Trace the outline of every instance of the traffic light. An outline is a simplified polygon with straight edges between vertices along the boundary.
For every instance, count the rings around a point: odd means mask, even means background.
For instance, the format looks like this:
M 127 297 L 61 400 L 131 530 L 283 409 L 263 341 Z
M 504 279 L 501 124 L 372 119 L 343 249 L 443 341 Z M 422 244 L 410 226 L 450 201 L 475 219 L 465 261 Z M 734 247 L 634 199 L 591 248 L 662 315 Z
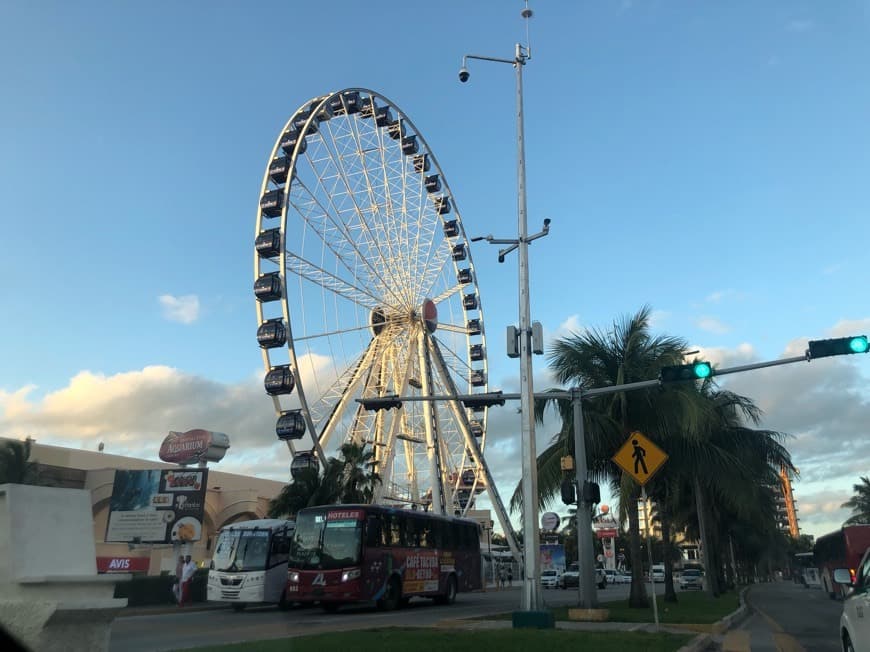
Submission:
M 461 401 L 465 407 L 474 409 L 477 408 L 489 407 L 495 405 L 503 406 L 505 403 L 505 399 L 501 391 L 498 392 L 484 393 L 478 395 L 462 397 Z
M 590 504 L 598 504 L 601 502 L 600 493 L 600 488 L 598 484 L 587 480 L 584 484 L 583 498 L 585 503 Z
M 713 371 L 711 363 L 706 361 L 697 361 L 691 364 L 670 366 L 661 367 L 660 376 L 660 382 L 673 382 L 691 380 L 704 379 L 713 375 Z
M 378 411 L 382 409 L 390 409 L 394 408 L 399 409 L 402 404 L 401 400 L 395 395 L 374 398 L 358 399 L 364 409 Z
M 561 485 L 561 494 L 562 502 L 567 505 L 576 504 L 577 500 L 574 480 L 570 479 L 564 479 Z
M 870 344 L 866 335 L 810 341 L 806 357 L 810 360 L 818 358 L 859 353 L 867 353 L 870 348 Z

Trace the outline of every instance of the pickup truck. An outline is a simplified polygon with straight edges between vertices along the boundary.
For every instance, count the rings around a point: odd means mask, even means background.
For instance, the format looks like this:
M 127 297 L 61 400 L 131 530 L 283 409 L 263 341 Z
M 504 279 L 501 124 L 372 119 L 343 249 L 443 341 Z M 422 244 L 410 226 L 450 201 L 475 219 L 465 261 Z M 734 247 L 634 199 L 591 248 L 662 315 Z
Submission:
M 579 568 L 577 563 L 573 563 L 568 566 L 566 571 L 562 574 L 559 580 L 559 586 L 563 589 L 579 587 Z M 595 568 L 595 581 L 599 589 L 606 589 L 607 580 L 603 569 Z

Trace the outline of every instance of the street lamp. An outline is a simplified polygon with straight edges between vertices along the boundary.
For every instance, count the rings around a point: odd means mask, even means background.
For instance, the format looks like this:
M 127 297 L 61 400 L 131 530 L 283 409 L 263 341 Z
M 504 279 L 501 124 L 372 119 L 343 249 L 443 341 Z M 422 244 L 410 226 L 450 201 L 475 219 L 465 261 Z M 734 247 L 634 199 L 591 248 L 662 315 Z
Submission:
M 542 611 L 543 605 L 539 574 L 539 556 L 540 536 L 537 518 L 538 485 L 537 479 L 534 412 L 533 407 L 534 395 L 532 379 L 530 302 L 529 293 L 528 248 L 530 241 L 547 234 L 549 226 L 549 219 L 541 233 L 528 237 L 527 228 L 526 175 L 525 166 L 522 69 L 530 57 L 530 49 L 517 42 L 514 58 L 508 59 L 466 54 L 462 59 L 462 65 L 459 72 L 459 81 L 465 83 L 471 76 L 466 63 L 471 59 L 509 64 L 514 67 L 516 74 L 518 231 L 517 239 L 499 240 L 489 236 L 485 238 L 489 243 L 511 245 L 499 252 L 499 262 L 503 262 L 505 254 L 517 249 L 518 254 L 520 373 L 521 427 L 523 494 L 523 528 L 524 534 L 523 557 L 523 586 L 521 606 L 523 611 Z M 532 13 L 526 6 L 521 15 L 526 20 L 531 17 Z

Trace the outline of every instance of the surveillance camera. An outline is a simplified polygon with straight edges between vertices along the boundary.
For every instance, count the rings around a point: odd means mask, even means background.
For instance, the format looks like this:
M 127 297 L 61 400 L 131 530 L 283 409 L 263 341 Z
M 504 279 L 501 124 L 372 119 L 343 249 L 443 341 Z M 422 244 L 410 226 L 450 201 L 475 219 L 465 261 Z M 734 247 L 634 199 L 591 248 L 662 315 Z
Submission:
M 463 67 L 462 67 L 459 72 L 459 78 L 460 82 L 464 83 L 468 81 L 470 74 L 467 68 Z
M 550 218 L 545 218 L 543 222 L 544 226 L 547 227 L 551 222 Z
M 498 262 L 500 263 L 504 263 L 505 258 L 503 253 L 498 256 Z

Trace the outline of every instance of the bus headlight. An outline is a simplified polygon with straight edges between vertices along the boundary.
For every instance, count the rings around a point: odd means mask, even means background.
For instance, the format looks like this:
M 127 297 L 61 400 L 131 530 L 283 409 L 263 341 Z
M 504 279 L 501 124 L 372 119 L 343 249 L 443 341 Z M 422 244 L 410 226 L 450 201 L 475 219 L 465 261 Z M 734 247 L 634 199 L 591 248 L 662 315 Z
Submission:
M 298 572 L 297 572 L 292 571 L 288 572 L 288 581 L 292 583 L 299 583 L 299 579 L 300 577 Z
M 264 576 L 263 572 L 258 574 L 253 574 L 249 575 L 246 579 L 245 584 L 260 584 L 264 581 Z
M 352 570 L 344 571 L 341 577 L 341 582 L 346 582 L 360 577 L 361 573 L 360 569 L 357 568 Z

